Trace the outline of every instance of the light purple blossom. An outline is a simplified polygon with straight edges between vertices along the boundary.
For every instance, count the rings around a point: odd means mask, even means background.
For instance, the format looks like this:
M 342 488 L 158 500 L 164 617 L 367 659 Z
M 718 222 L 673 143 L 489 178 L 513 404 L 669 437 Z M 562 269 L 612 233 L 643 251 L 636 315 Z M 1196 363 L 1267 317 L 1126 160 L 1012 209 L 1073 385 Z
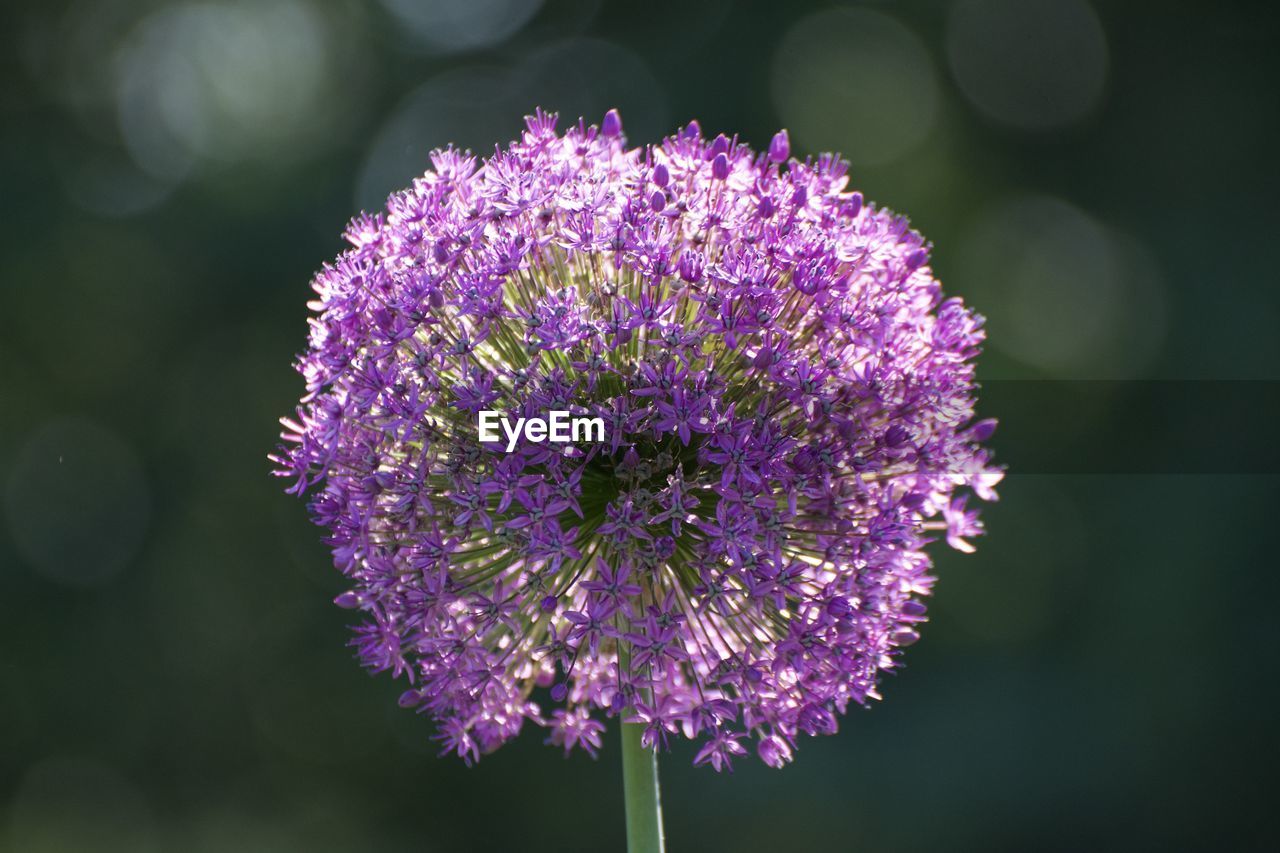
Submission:
M 294 494 L 311 493 L 310 508 L 351 588 L 336 603 L 363 616 L 352 643 L 363 665 L 406 680 L 400 704 L 435 718 L 443 747 L 469 763 L 515 736 L 528 721 L 550 729 L 550 744 L 596 752 L 605 716 L 641 721 L 646 745 L 682 735 L 700 742 L 696 762 L 723 769 L 750 750 L 772 767 L 791 761 L 799 734 L 831 734 L 848 706 L 879 698 L 876 684 L 918 634 L 933 581 L 925 547 L 939 530 L 961 551 L 982 529 L 962 490 L 990 500 L 1001 473 L 981 446 L 992 423 L 974 420 L 973 360 L 983 337 L 981 317 L 943 294 L 928 265 L 929 247 L 907 222 L 847 189 L 846 163 L 831 155 L 796 161 L 784 131 L 760 154 L 723 134 L 708 142 L 695 122 L 655 147 L 626 148 L 619 114 L 611 110 L 598 129 L 581 122 L 560 136 L 553 115 L 534 114 L 521 138 L 485 161 L 451 148 L 432 153 L 432 170 L 389 199 L 384 212 L 355 218 L 345 233 L 351 247 L 316 275 L 309 348 L 298 361 L 307 391 L 274 459 Z M 557 409 L 604 418 L 606 441 L 582 445 L 520 442 L 513 452 L 477 441 L 476 414 L 483 408 L 529 417 Z

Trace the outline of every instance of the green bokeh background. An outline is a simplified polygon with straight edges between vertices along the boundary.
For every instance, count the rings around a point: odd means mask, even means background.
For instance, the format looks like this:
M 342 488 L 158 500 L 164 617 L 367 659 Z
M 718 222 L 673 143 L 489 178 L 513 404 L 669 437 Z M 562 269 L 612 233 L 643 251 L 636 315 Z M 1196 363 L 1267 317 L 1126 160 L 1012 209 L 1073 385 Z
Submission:
M 784 123 L 799 154 L 837 148 L 852 158 L 852 180 L 868 197 L 903 211 L 934 241 L 938 276 L 991 318 L 982 375 L 992 381 L 1120 380 L 1280 380 L 1280 293 L 1275 276 L 1279 30 L 1267 4 L 978 0 L 852 4 L 497 2 L 484 4 L 276 2 L 30 4 L 7 13 L 0 64 L 0 490 L 0 848 L 16 851 L 321 851 L 616 850 L 623 844 L 616 728 L 599 759 L 560 756 L 533 729 L 472 769 L 436 756 L 428 722 L 396 707 L 397 684 L 360 671 L 345 648 L 347 615 L 328 603 L 343 587 L 300 503 L 281 494 L 265 457 L 302 387 L 289 365 L 304 343 L 309 274 L 338 251 L 346 218 L 425 167 L 427 150 L 452 140 L 483 150 L 514 135 L 535 104 L 593 121 L 616 104 L 633 143 L 651 142 L 691 118 L 760 146 Z M 849 713 L 836 737 L 802 741 L 796 763 L 780 772 L 744 760 L 731 775 L 692 768 L 687 747 L 661 759 L 670 850 L 1262 849 L 1274 843 L 1277 582 L 1272 537 L 1280 491 L 1274 467 L 1213 469 L 1215 447 L 1232 444 L 1243 423 L 1198 415 L 1197 464 L 1174 452 L 1127 474 L 1122 464 L 1014 468 L 985 517 L 990 532 L 973 557 L 937 550 L 940 581 L 929 627 L 874 709 Z M 1020 438 L 1061 433 L 1061 410 L 1009 425 Z M 1106 424 L 1118 440 L 1178 429 L 1173 420 Z M 1109 439 L 1080 411 L 1080 428 L 1099 446 Z

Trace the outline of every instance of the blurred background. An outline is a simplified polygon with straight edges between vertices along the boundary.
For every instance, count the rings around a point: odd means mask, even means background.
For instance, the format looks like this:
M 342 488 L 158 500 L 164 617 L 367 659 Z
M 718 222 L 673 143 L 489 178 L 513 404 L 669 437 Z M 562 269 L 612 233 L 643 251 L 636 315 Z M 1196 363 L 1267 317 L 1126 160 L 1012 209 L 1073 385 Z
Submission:
M 931 624 L 876 708 L 848 715 L 838 736 L 802 742 L 796 763 L 780 772 L 743 760 L 731 776 L 691 767 L 687 748 L 661 760 L 670 850 L 1267 849 L 1274 841 L 1277 675 L 1275 526 L 1280 471 L 1262 413 L 1274 411 L 1280 370 L 1280 293 L 1275 276 L 1280 70 L 1275 12 L 1266 4 L 1044 0 L 832 3 L 342 0 L 79 1 L 18 4 L 6 14 L 0 70 L 0 624 L 0 848 L 15 851 L 576 851 L 621 849 L 623 834 L 616 731 L 598 760 L 562 757 L 534 730 L 471 769 L 436 756 L 428 722 L 396 707 L 397 684 L 368 676 L 350 659 L 339 581 L 301 503 L 282 494 L 265 458 L 302 388 L 290 362 L 304 344 L 309 275 L 339 250 L 343 223 L 425 169 L 429 149 L 452 141 L 484 153 L 513 137 L 535 105 L 592 121 L 617 105 L 632 143 L 655 141 L 691 118 L 762 147 L 784 125 L 800 155 L 839 149 L 867 197 L 907 213 L 936 246 L 934 265 L 947 288 L 989 316 L 985 414 L 1004 420 L 994 444 L 1011 468 L 974 557 L 937 550 L 940 581 Z

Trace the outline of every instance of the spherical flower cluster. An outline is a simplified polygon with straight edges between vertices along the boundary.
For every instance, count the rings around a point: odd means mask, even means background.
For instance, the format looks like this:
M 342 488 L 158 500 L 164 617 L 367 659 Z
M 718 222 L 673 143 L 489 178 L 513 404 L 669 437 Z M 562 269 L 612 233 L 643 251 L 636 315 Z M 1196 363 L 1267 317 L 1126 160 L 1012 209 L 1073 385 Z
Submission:
M 848 705 L 878 698 L 877 682 L 917 634 L 933 580 L 924 546 L 940 533 L 961 550 L 981 526 L 958 489 L 990 499 L 1000 475 L 981 446 L 993 424 L 974 420 L 973 359 L 983 336 L 980 317 L 939 291 L 923 240 L 904 220 L 846 190 L 846 164 L 834 156 L 792 159 L 785 131 L 761 155 L 722 135 L 707 141 L 695 121 L 657 146 L 626 148 L 616 111 L 597 127 L 581 122 L 560 136 L 554 116 L 536 113 L 520 140 L 483 161 L 453 148 L 432 153 L 432 170 L 389 199 L 385 213 L 354 219 L 345 234 L 352 247 L 316 276 L 309 348 L 298 363 L 308 390 L 274 460 L 294 493 L 312 492 L 311 510 L 351 587 L 336 602 L 362 615 L 353 643 L 364 666 L 406 679 L 401 704 L 434 717 L 445 748 L 470 762 L 515 736 L 527 720 L 550 729 L 549 743 L 595 754 L 607 716 L 643 722 L 648 746 L 682 735 L 700 743 L 695 762 L 725 768 L 751 744 L 771 767 L 790 761 L 798 734 L 830 734 Z M 478 414 L 487 410 L 530 419 L 555 410 L 604 420 L 604 441 L 557 443 L 522 438 L 514 449 L 477 440 Z

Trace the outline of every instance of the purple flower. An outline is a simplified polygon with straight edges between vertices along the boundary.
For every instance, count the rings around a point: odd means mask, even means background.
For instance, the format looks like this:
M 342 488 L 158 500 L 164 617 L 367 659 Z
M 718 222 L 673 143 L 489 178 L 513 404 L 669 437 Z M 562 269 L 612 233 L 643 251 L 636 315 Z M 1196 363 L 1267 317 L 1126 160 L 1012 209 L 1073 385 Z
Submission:
M 753 750 L 771 767 L 791 761 L 799 734 L 832 734 L 847 707 L 876 699 L 881 676 L 918 637 L 933 579 L 925 547 L 940 532 L 960 551 L 983 529 L 966 493 L 990 500 L 1001 474 L 981 445 L 994 425 L 975 420 L 974 360 L 983 337 L 982 320 L 955 298 L 945 299 L 928 263 L 930 246 L 903 219 L 847 190 L 846 163 L 831 155 L 795 160 L 784 130 L 761 157 L 723 134 L 708 143 L 695 121 L 657 146 L 628 149 L 616 110 L 596 128 L 581 122 L 559 136 L 552 116 L 537 112 L 520 139 L 484 160 L 451 148 L 432 153 L 432 168 L 374 215 L 360 215 L 345 232 L 351 247 L 316 275 L 309 347 L 297 363 L 307 389 L 273 459 L 293 494 L 305 494 L 349 587 L 335 602 L 363 617 L 351 644 L 364 666 L 408 680 L 401 704 L 436 720 L 443 749 L 474 762 L 532 723 L 549 728 L 549 743 L 595 754 L 606 716 L 643 722 L 646 745 L 682 736 L 699 741 L 696 762 L 721 769 Z M 558 410 L 602 419 L 604 441 L 480 443 L 476 420 L 481 409 L 528 419 Z

